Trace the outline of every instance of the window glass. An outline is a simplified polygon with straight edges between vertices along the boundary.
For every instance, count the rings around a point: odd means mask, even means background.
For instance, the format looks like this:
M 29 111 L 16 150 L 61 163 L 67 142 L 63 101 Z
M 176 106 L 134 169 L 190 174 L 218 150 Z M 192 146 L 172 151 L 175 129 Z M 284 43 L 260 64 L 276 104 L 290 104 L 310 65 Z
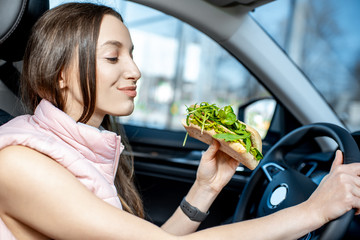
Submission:
M 152 9 L 131 3 L 125 3 L 122 14 L 131 33 L 134 44 L 134 58 L 143 75 L 139 82 L 139 94 L 136 100 L 135 112 L 130 117 L 121 117 L 120 122 L 128 124 L 172 130 L 184 130 L 180 122 L 185 116 L 186 106 L 205 101 L 211 103 L 216 103 L 220 106 L 232 105 L 235 111 L 242 105 L 253 99 L 270 95 L 237 60 L 210 38 L 188 25 L 172 17 Z
M 359 29 L 360 21 L 360 1 L 354 0 L 343 1 L 327 0 L 319 0 L 315 1 L 307 0 L 278 0 L 258 8 L 251 14 L 265 29 L 303 71 L 307 75 L 310 80 L 349 128 L 351 130 L 360 130 L 360 99 L 359 95 L 360 87 L 360 33 Z
M 244 110 L 244 121 L 249 125 L 255 128 L 259 133 L 262 138 L 264 138 L 270 126 L 271 121 L 273 117 L 274 111 L 276 106 L 276 102 L 274 99 L 270 98 L 264 98 L 262 99 L 254 102 L 248 105 Z
M 214 41 L 199 31 L 175 18 L 150 8 L 134 3 L 123 1 L 94 1 L 109 5 L 116 9 L 122 14 L 125 24 L 129 29 L 134 45 L 134 60 L 140 69 L 142 76 L 138 83 L 138 94 L 135 100 L 135 110 L 130 116 L 117 118 L 120 123 L 153 128 L 184 131 L 180 121 L 185 117 L 186 107 L 192 104 L 203 102 L 215 103 L 220 106 L 231 105 L 236 113 L 240 106 L 251 100 L 271 96 L 244 67 L 232 56 Z M 57 5 L 63 1 L 52 0 L 52 7 Z M 265 121 L 270 122 L 272 115 L 270 114 Z M 273 112 L 274 107 L 269 105 Z M 258 111 L 255 107 L 254 111 Z

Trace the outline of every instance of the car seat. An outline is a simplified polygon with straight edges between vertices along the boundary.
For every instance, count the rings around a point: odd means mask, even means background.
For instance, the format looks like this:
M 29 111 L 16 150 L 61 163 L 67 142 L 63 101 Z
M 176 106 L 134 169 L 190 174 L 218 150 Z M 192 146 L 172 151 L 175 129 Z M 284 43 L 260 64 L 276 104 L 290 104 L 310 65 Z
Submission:
M 0 79 L 8 89 L 16 96 L 18 96 L 20 71 L 14 66 L 14 62 L 21 62 L 32 27 L 36 21 L 45 11 L 49 9 L 49 0 L 1 0 L 0 5 Z M 2 109 L 0 112 L 0 125 L 8 121 L 13 117 Z M 1 104 L 6 105 L 11 104 L 15 101 L 13 99 Z M 4 93 L 0 100 L 4 101 Z

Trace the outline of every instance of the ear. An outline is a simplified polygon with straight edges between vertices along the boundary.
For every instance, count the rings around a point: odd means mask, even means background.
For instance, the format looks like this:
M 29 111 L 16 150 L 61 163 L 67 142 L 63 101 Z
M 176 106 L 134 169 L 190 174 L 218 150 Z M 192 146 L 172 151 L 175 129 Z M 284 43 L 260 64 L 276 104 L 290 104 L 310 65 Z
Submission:
M 60 75 L 59 84 L 61 90 L 62 90 L 67 87 L 66 80 L 66 75 L 64 70 L 62 70 Z

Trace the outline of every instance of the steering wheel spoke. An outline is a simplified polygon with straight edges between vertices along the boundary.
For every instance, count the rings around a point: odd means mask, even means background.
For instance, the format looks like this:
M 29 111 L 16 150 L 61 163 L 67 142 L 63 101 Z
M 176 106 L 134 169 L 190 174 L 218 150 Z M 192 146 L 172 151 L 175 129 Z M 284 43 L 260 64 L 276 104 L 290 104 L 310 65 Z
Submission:
M 273 177 L 279 173 L 280 172 L 286 170 L 283 167 L 276 163 L 272 162 L 264 164 L 261 168 L 263 171 L 265 175 L 269 181 L 270 182 L 272 181 Z

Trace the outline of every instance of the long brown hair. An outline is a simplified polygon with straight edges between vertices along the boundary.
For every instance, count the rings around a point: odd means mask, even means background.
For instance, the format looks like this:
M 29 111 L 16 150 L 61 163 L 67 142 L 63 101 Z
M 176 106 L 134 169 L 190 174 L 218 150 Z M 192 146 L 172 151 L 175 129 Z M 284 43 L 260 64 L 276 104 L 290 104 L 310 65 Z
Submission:
M 46 99 L 63 111 L 64 109 L 67 97 L 62 94 L 59 81 L 62 71 L 66 72 L 70 68 L 72 63 L 78 68 L 80 85 L 84 106 L 83 111 L 77 122 L 86 123 L 90 118 L 94 112 L 96 100 L 96 48 L 102 19 L 104 15 L 109 14 L 114 16 L 123 21 L 121 15 L 109 7 L 87 3 L 67 3 L 52 9 L 45 13 L 37 22 L 33 28 L 24 57 L 21 85 L 21 89 L 22 99 L 30 112 L 33 112 L 41 99 Z M 133 180 L 134 176 L 133 159 L 129 155 L 121 154 L 120 161 L 115 182 L 124 210 L 144 218 L 143 206 Z M 111 124 L 107 116 L 103 123 L 108 127 L 114 126 L 111 130 L 117 130 L 118 126 Z M 126 140 L 126 136 L 124 134 L 121 139 L 129 152 L 130 148 Z M 73 59 L 78 59 L 78 63 L 73 63 Z M 75 57 L 76 52 L 78 56 Z

